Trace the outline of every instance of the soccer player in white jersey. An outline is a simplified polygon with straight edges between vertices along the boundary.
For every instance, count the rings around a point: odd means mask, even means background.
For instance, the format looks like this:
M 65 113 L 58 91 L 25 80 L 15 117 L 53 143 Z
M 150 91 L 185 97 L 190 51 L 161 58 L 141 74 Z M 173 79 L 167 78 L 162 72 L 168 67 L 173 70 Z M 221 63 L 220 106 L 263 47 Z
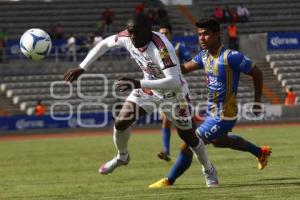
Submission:
M 113 35 L 103 40 L 94 47 L 78 67 L 67 70 L 64 75 L 64 80 L 70 82 L 76 79 L 87 70 L 88 66 L 101 56 L 108 50 L 115 47 L 125 47 L 144 73 L 144 80 L 138 80 L 127 78 L 122 78 L 115 84 L 120 91 L 133 90 L 127 98 L 115 122 L 113 134 L 114 143 L 117 150 L 117 155 L 111 160 L 107 162 L 99 168 L 99 173 L 106 174 L 113 172 L 119 166 L 127 165 L 130 159 L 127 147 L 130 134 L 130 128 L 137 118 L 151 113 L 154 109 L 154 105 L 159 106 L 164 105 L 163 111 L 168 118 L 173 122 L 177 129 L 180 137 L 192 150 L 196 155 L 199 161 L 209 174 L 205 178 L 207 187 L 215 187 L 218 183 L 217 172 L 207 157 L 204 142 L 199 138 L 196 135 L 188 105 L 188 90 L 186 82 L 182 75 L 179 62 L 174 48 L 165 36 L 152 30 L 151 24 L 145 16 L 136 16 L 128 21 L 126 29 L 116 35 Z

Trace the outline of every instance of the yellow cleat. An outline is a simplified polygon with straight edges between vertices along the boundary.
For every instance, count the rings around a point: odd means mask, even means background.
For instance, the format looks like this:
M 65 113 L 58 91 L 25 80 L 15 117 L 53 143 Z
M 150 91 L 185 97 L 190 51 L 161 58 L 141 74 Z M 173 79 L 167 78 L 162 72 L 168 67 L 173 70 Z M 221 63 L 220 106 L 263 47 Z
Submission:
M 168 179 L 166 178 L 164 178 L 160 180 L 150 185 L 149 184 L 149 188 L 154 188 L 154 189 L 158 188 L 162 188 L 167 187 L 172 185 Z
M 258 168 L 259 170 L 263 170 L 266 166 L 268 162 L 268 159 L 272 152 L 270 147 L 268 146 L 262 146 L 261 149 L 262 154 L 261 155 L 258 159 L 257 157 L 258 161 Z

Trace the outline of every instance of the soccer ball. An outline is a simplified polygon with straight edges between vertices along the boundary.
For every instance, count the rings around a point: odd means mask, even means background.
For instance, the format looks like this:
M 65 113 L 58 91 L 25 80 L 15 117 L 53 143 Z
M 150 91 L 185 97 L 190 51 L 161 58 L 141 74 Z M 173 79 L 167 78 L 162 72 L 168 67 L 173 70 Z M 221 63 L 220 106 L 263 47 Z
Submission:
M 33 60 L 39 60 L 43 59 L 48 55 L 51 50 L 52 44 L 51 39 L 47 32 L 43 30 L 37 28 L 33 28 L 26 31 L 22 36 L 20 40 L 20 49 L 23 54 L 27 57 Z

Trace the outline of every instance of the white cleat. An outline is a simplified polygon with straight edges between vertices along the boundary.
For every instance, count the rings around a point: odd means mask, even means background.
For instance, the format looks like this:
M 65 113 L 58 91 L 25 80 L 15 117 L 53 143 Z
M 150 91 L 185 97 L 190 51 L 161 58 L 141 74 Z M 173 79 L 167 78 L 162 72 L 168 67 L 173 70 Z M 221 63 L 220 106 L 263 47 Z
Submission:
M 205 171 L 203 167 L 202 170 L 202 171 L 205 177 L 206 185 L 208 188 L 212 188 L 220 186 L 219 185 L 218 177 L 217 175 L 217 171 L 214 167 L 213 164 L 211 168 L 212 169 L 206 170 Z
M 116 168 L 121 166 L 123 165 L 127 165 L 129 163 L 130 159 L 129 154 L 126 161 L 120 160 L 117 156 L 115 157 L 111 160 L 102 165 L 98 170 L 99 173 L 105 175 L 113 172 Z

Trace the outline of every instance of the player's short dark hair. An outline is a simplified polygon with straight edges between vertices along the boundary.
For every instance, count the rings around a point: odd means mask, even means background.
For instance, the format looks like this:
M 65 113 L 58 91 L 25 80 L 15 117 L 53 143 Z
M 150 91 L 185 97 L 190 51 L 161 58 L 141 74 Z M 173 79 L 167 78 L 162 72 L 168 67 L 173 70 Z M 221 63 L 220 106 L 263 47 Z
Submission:
M 213 32 L 219 32 L 220 30 L 220 26 L 219 22 L 214 19 L 201 19 L 203 20 L 198 20 L 200 21 L 196 22 L 196 25 L 195 23 L 196 27 L 201 28 L 208 29 Z
M 289 89 L 290 92 L 293 92 L 293 88 L 291 86 Z
M 150 29 L 151 31 L 152 27 L 152 23 L 148 17 L 142 14 L 140 15 L 135 15 L 128 20 L 127 24 L 130 23 L 137 27 Z
M 163 29 L 162 28 L 168 29 L 172 34 L 172 26 L 169 24 L 161 24 L 159 27 L 159 29 Z

